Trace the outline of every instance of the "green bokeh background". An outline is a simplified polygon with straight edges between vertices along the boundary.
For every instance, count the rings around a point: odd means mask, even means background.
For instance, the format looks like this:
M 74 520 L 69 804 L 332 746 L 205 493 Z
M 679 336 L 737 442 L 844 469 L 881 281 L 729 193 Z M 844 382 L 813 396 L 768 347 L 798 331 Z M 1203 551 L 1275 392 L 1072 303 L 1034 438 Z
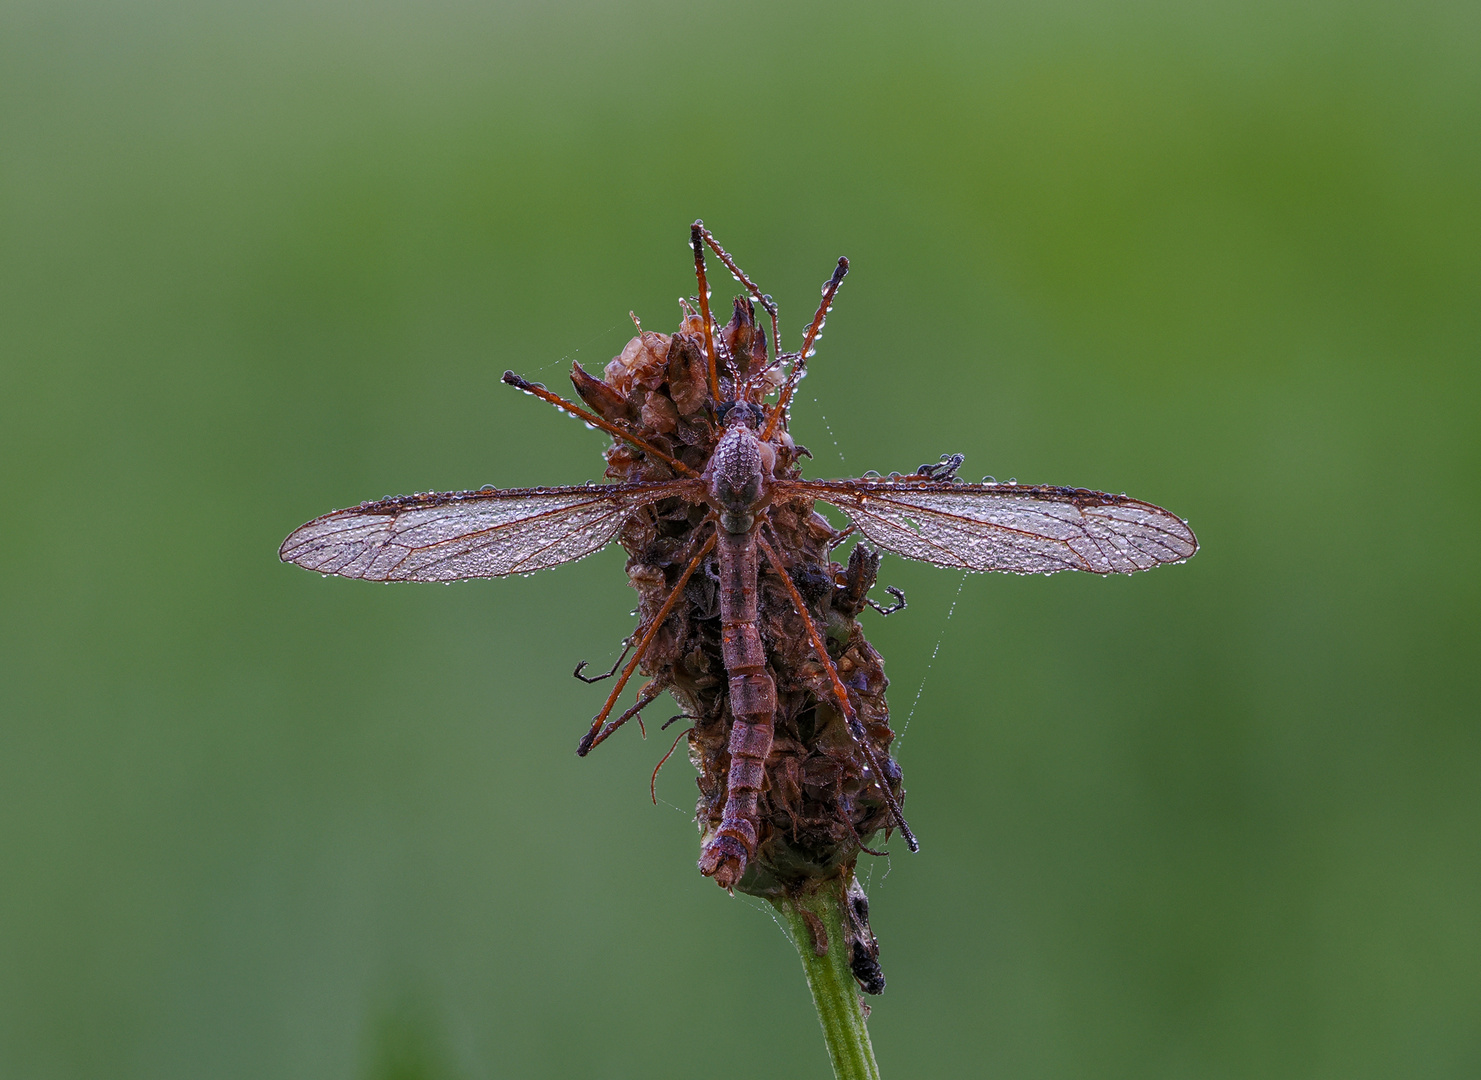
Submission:
M 601 694 L 568 677 L 575 660 L 613 657 L 634 604 L 616 551 L 529 579 L 419 588 L 322 579 L 276 562 L 285 532 L 328 508 L 410 490 L 577 482 L 600 475 L 601 437 L 498 384 L 506 366 L 558 385 L 571 358 L 599 366 L 629 337 L 628 309 L 669 330 L 692 283 L 685 230 L 700 215 L 778 300 L 794 343 L 836 256 L 854 263 L 794 420 L 820 475 L 903 469 L 961 450 L 970 474 L 1125 490 L 1186 515 L 1204 544 L 1192 563 L 1125 580 L 971 578 L 887 559 L 882 580 L 907 590 L 911 610 L 869 629 L 887 659 L 912 818 L 925 850 L 867 869 L 889 987 L 870 1023 L 886 1077 L 1473 1077 L 1481 1074 L 1481 734 L 1478 724 L 1478 360 L 1481 312 L 1481 9 L 1473 3 L 617 4 L 47 2 L 0 6 L 0 711 L 0 1075 L 19 1078 L 825 1077 L 827 1063 L 795 955 L 757 902 L 727 896 L 696 874 L 692 771 L 676 758 L 648 803 L 648 773 L 667 743 L 628 730 L 585 761 L 572 751 Z

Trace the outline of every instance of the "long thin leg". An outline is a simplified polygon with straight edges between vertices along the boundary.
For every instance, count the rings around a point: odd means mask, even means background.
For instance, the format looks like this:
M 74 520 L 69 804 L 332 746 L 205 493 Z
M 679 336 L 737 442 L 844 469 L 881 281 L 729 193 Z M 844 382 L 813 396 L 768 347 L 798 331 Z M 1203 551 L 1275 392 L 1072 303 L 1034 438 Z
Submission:
M 814 342 L 821 331 L 834 298 L 849 267 L 846 257 L 840 257 L 834 272 L 823 288 L 821 302 L 814 317 L 805 334 L 803 345 L 783 387 L 779 394 L 775 409 L 760 437 L 763 442 L 767 441 L 784 415 L 795 387 L 802 376 Z
M 852 801 L 845 796 L 840 800 L 841 804 L 837 818 L 848 827 L 855 837 L 861 850 L 873 856 L 880 857 L 888 857 L 888 853 L 874 850 L 866 845 L 852 819 Z
M 637 716 L 641 727 L 642 722 L 639 714 L 668 688 L 670 681 L 662 678 L 655 678 L 645 685 L 639 693 L 637 701 L 615 719 L 608 722 L 590 745 L 594 747 L 603 741 L 629 720 Z
M 577 416 L 589 424 L 607 432 L 633 445 L 645 453 L 663 461 L 680 474 L 698 478 L 698 473 L 683 463 L 660 450 L 647 441 L 560 397 L 544 387 L 521 378 L 512 371 L 506 371 L 502 378 L 503 382 L 533 395 Z
M 761 293 L 759 289 L 738 266 L 731 256 L 718 243 L 710 232 L 701 226 L 701 234 L 708 245 L 732 274 L 763 307 L 767 312 L 771 320 L 774 356 L 780 356 L 781 352 L 778 323 L 778 311 L 776 303 L 770 295 Z
M 837 548 L 842 543 L 851 535 L 857 531 L 857 526 L 850 524 L 847 528 L 840 532 L 835 534 L 833 538 L 827 543 L 830 550 Z
M 594 676 L 587 676 L 582 673 L 589 663 L 585 660 L 580 661 L 573 672 L 573 676 L 579 680 L 589 684 L 593 684 L 615 676 L 620 666 L 627 657 L 633 646 L 632 638 L 629 638 L 622 653 L 614 662 L 610 670 L 602 675 Z
M 650 795 L 655 806 L 656 804 L 656 778 L 662 767 L 672 755 L 676 748 L 679 740 L 692 732 L 695 728 L 691 727 L 679 733 L 668 751 L 660 760 L 653 771 L 650 783 Z
M 720 394 L 717 372 L 717 357 L 713 338 L 709 305 L 709 291 L 705 274 L 704 245 L 702 240 L 703 222 L 697 219 L 691 227 L 691 244 L 694 253 L 700 305 L 707 353 L 708 373 L 712 399 L 717 405 L 720 400 Z
M 648 648 L 680 597 L 688 580 L 714 547 L 716 543 L 716 534 L 712 532 L 698 552 L 689 563 L 637 647 L 635 654 L 627 664 L 602 709 L 593 721 L 590 729 L 578 745 L 578 756 L 585 756 L 596 742 L 603 723 L 610 713 L 627 682 L 641 661 Z
M 889 808 L 891 815 L 912 852 L 919 851 L 919 844 L 904 817 L 898 802 L 890 790 L 883 771 L 867 739 L 867 734 L 852 705 L 831 658 L 801 595 L 774 549 L 758 530 L 756 537 L 759 546 L 784 583 L 797 610 L 803 620 L 813 647 L 824 667 L 851 734 L 865 754 L 875 781 Z
M 908 605 L 904 592 L 893 586 L 886 586 L 886 591 L 897 601 L 888 607 L 884 607 L 874 600 L 865 598 L 867 604 L 882 616 L 887 616 L 905 609 Z

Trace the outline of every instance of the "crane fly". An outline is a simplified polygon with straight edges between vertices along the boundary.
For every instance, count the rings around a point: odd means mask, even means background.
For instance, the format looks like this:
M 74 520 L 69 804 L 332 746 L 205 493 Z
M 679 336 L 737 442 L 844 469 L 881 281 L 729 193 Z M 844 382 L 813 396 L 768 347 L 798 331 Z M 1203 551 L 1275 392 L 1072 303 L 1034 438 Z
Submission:
M 531 573 L 583 558 L 618 540 L 630 551 L 629 576 L 644 598 L 642 616 L 613 689 L 577 747 L 583 756 L 665 691 L 672 691 L 691 720 L 691 755 L 701 767 L 701 871 L 729 890 L 740 884 L 765 839 L 772 879 L 852 862 L 874 831 L 897 829 L 913 852 L 919 846 L 903 814 L 899 766 L 890 758 L 882 663 L 856 627 L 883 552 L 968 572 L 1124 574 L 1189 559 L 1199 546 L 1187 523 L 1167 510 L 1131 497 L 1071 487 L 962 482 L 958 454 L 906 476 L 804 479 L 799 462 L 807 453 L 788 434 L 789 406 L 849 265 L 840 257 L 797 352 L 782 353 L 776 304 L 750 281 L 700 221 L 690 230 L 699 292 L 674 336 L 640 332 L 598 379 L 573 364 L 572 381 L 586 408 L 506 371 L 503 380 L 609 433 L 608 484 L 419 494 L 368 502 L 319 517 L 291 532 L 279 551 L 281 559 L 321 573 L 368 580 L 440 582 Z M 710 314 L 705 259 L 708 247 L 745 289 L 725 327 Z M 611 718 L 623 688 L 637 669 L 652 677 L 633 707 Z M 846 568 L 828 557 L 852 533 L 875 549 L 856 544 Z M 818 501 L 838 508 L 851 524 L 839 531 L 813 509 Z M 770 317 L 769 337 L 755 319 L 757 303 Z

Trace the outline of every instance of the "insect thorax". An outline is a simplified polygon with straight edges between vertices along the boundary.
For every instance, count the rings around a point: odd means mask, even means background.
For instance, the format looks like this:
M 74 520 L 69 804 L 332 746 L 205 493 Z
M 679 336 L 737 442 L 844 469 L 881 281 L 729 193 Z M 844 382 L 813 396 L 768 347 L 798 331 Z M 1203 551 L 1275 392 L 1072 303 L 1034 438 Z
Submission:
M 721 511 L 720 525 L 728 533 L 743 533 L 749 531 L 754 521 L 754 511 L 763 500 L 769 471 L 765 466 L 765 455 L 757 435 L 741 422 L 726 430 L 715 449 L 705 475 L 710 496 Z

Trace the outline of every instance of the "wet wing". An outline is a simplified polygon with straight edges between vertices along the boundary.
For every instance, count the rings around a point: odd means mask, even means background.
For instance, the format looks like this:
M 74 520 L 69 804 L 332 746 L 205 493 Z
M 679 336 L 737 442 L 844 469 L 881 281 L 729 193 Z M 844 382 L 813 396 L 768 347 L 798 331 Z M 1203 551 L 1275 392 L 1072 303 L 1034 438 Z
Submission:
M 831 503 L 846 513 L 862 534 L 879 547 L 908 558 L 971 571 L 997 571 L 1023 574 L 1078 570 L 1102 574 L 1126 573 L 1185 560 L 1197 552 L 1197 539 L 1184 521 L 1162 508 L 1126 496 L 1073 488 L 1003 484 L 968 484 L 904 480 L 792 481 L 778 486 L 785 491 Z
M 664 483 L 476 491 L 402 496 L 332 512 L 297 528 L 283 543 L 279 558 L 321 573 L 378 581 L 445 581 L 533 572 L 585 557 L 610 543 L 633 511 L 667 497 L 698 497 L 697 481 L 677 481 Z

